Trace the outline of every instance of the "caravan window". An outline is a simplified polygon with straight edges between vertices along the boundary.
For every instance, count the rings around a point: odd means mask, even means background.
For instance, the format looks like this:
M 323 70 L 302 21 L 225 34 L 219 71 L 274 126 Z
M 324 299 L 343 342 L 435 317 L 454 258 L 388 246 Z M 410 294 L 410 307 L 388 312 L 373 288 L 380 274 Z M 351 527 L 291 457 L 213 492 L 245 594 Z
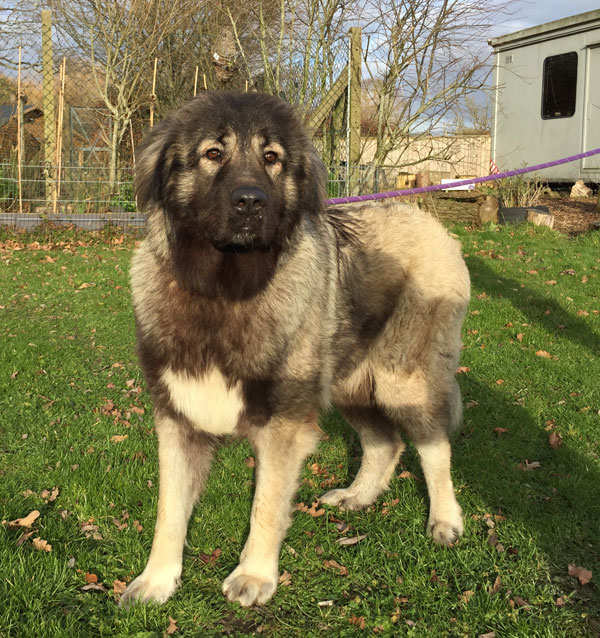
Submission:
M 563 54 L 548 57 L 544 60 L 543 73 L 543 92 L 542 115 L 543 119 L 549 119 L 571 117 L 575 114 L 576 101 L 578 56 L 575 51 Z

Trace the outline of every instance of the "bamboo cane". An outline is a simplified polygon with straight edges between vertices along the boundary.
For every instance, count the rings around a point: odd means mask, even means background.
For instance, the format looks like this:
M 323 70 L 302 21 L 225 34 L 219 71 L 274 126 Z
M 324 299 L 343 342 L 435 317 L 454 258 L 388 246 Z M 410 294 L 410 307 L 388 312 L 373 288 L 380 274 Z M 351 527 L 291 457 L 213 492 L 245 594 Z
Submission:
M 63 130 L 64 114 L 64 100 L 65 86 L 66 64 L 66 57 L 64 57 L 60 67 L 59 78 L 59 92 L 56 141 L 56 186 L 54 190 L 53 213 L 57 213 L 58 201 L 60 197 L 61 181 L 62 157 Z
M 194 98 L 197 94 L 197 90 L 198 78 L 199 69 L 198 65 L 196 65 L 195 70 L 194 90 L 194 94 L 193 92 Z
M 207 87 L 206 74 L 203 74 L 203 81 L 204 89 L 207 90 Z
M 154 112 L 156 100 L 156 96 L 155 92 L 156 86 L 157 66 L 158 58 L 156 57 L 154 61 L 153 80 L 152 85 L 152 89 L 150 105 L 150 128 L 153 129 L 154 116 Z
M 22 114 L 23 108 L 21 92 L 21 75 L 22 53 L 22 47 L 20 45 L 18 51 L 18 66 L 17 89 L 17 147 L 18 179 L 19 205 L 19 213 L 23 214 L 22 195 L 22 133 Z

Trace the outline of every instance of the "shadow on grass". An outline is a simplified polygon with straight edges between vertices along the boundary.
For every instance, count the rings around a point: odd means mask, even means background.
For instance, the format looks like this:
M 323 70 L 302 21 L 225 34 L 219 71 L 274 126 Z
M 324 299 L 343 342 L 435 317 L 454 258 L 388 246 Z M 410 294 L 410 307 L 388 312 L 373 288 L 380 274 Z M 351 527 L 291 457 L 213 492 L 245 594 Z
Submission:
M 568 440 L 556 450 L 549 443 L 549 432 L 540 424 L 536 422 L 524 407 L 510 403 L 496 390 L 468 375 L 460 378 L 464 401 L 476 400 L 479 404 L 466 411 L 463 425 L 454 438 L 453 471 L 457 484 L 462 483 L 484 503 L 490 513 L 507 516 L 507 538 L 499 538 L 504 545 L 519 549 L 519 537 L 509 537 L 516 529 L 510 523 L 521 524 L 533 538 L 537 547 L 547 555 L 553 577 L 557 580 L 566 580 L 574 589 L 575 581 L 567 577 L 569 563 L 575 563 L 593 571 L 600 560 L 600 473 L 594 461 L 574 449 Z M 540 463 L 537 469 L 524 469 L 527 461 Z M 507 428 L 507 432 L 498 435 L 493 430 L 497 427 Z M 471 513 L 464 504 L 467 519 Z
M 483 259 L 472 256 L 466 259 L 469 269 L 473 288 L 477 288 L 497 295 L 508 300 L 514 307 L 527 316 L 530 323 L 537 323 L 550 333 L 555 333 L 560 325 L 564 326 L 560 334 L 571 341 L 587 348 L 594 354 L 600 353 L 600 337 L 590 330 L 587 323 L 562 306 L 556 300 L 549 298 L 530 288 L 521 286 L 523 282 L 501 275 L 488 266 Z

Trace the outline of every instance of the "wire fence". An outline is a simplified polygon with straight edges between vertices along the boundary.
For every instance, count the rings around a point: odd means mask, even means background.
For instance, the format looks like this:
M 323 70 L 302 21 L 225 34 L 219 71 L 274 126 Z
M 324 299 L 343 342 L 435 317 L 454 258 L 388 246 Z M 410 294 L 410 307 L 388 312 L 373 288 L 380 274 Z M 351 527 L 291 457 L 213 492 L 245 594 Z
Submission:
M 265 31 L 258 34 L 228 15 L 207 13 L 214 4 L 180 0 L 167 3 L 144 0 L 131 0 L 127 3 L 87 3 L 82 0 L 54 0 L 52 11 L 25 1 L 10 4 L 11 8 L 0 8 L 0 27 L 4 33 L 0 46 L 0 215 L 4 222 L 16 214 L 32 214 L 45 219 L 68 219 L 88 216 L 102 222 L 113 219 L 130 220 L 136 209 L 132 183 L 135 164 L 135 150 L 145 131 L 163 115 L 204 89 L 268 91 L 296 105 L 305 119 L 316 146 L 329 169 L 328 197 L 339 197 L 412 185 L 411 163 L 427 169 L 428 146 L 421 141 L 405 145 L 404 157 L 390 155 L 390 165 L 374 166 L 370 160 L 372 141 L 364 137 L 358 154 L 350 135 L 360 136 L 360 113 L 351 112 L 352 99 L 360 102 L 361 55 L 352 52 L 352 38 L 344 28 L 330 35 L 293 40 L 293 32 L 286 34 L 286 55 L 272 53 L 280 44 Z M 490 152 L 477 141 L 477 150 L 458 149 L 442 165 L 429 162 L 429 168 L 444 176 L 482 174 Z M 104 7 L 101 19 L 89 15 L 91 7 Z M 114 11 L 128 7 L 128 24 Z

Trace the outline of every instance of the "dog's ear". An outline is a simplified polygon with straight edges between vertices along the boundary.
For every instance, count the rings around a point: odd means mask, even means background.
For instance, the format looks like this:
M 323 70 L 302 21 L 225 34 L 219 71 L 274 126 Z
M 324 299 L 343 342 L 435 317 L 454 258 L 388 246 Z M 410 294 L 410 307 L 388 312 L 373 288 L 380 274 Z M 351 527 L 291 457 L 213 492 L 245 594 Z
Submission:
M 323 162 L 314 146 L 310 144 L 306 157 L 305 182 L 304 187 L 301 191 L 301 202 L 302 208 L 312 214 L 318 215 L 323 211 L 327 180 L 327 170 Z
M 148 210 L 158 207 L 162 207 L 164 200 L 164 190 L 172 167 L 174 154 L 170 150 L 174 140 L 171 127 L 167 127 L 164 121 L 148 133 L 138 152 L 135 169 L 135 189 L 139 210 Z

